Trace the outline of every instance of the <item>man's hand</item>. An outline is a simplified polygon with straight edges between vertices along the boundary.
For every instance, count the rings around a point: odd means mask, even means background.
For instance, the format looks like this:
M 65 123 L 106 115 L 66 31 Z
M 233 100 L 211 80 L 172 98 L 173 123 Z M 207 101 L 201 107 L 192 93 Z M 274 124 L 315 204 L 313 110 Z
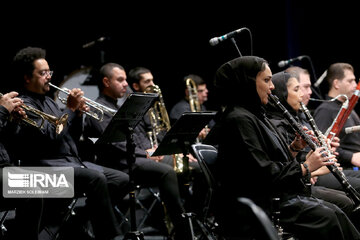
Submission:
M 70 91 L 70 92 L 67 99 L 67 107 L 74 112 L 79 109 L 81 105 L 82 107 L 85 101 L 83 98 L 84 93 L 81 89 L 77 88 L 75 88 Z
M 150 148 L 152 149 L 148 149 L 147 148 L 146 153 L 147 158 L 151 159 L 157 162 L 159 162 L 163 160 L 164 156 L 150 156 L 154 151 L 155 153 L 156 148 Z
M 9 112 L 9 113 L 13 112 L 13 110 L 20 107 L 23 103 L 23 101 L 19 98 L 15 97 L 18 96 L 18 93 L 13 91 L 13 92 L 8 93 L 1 96 L 0 101 L 0 105 L 4 106 Z

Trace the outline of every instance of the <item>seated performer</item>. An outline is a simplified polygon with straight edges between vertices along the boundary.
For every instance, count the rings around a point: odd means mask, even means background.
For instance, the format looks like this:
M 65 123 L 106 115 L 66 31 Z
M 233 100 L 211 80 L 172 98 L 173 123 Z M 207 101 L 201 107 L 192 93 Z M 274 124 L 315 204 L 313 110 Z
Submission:
M 278 97 L 280 101 L 300 124 L 310 130 L 314 130 L 308 122 L 304 120 L 306 118 L 301 110 L 301 105 L 304 95 L 301 89 L 299 80 L 297 75 L 284 72 L 280 72 L 272 75 L 272 81 L 275 87 L 275 89 L 271 92 Z M 351 199 L 346 194 L 342 188 L 342 191 L 311 184 L 311 194 L 315 197 L 335 204 L 347 214 L 353 222 L 359 217 L 359 213 L 353 211 L 355 206 Z M 296 134 L 289 122 L 285 119 L 281 110 L 272 104 L 267 104 L 266 109 L 270 120 L 275 127 L 288 144 L 291 144 L 296 135 Z M 323 167 L 312 173 L 312 183 L 316 182 L 316 179 L 328 174 L 332 175 L 326 167 Z M 296 159 L 301 162 L 307 159 L 304 155 L 304 159 Z M 334 147 L 328 146 L 328 149 L 335 151 Z M 354 225 L 358 227 L 359 223 Z M 334 146 L 338 146 L 337 142 Z M 299 153 L 295 156 L 298 157 Z
M 320 104 L 314 111 L 314 119 L 320 131 L 326 133 L 329 127 L 332 126 L 344 103 L 345 99 L 340 95 L 346 95 L 349 100 L 355 92 L 356 86 L 357 86 L 353 66 L 347 63 L 335 63 L 330 65 L 327 71 L 326 79 L 329 85 L 329 91 L 326 97 L 326 101 Z M 337 157 L 338 161 L 343 168 L 343 172 L 348 178 L 354 188 L 360 193 L 360 171 L 353 171 L 353 167 L 360 167 L 360 134 L 356 133 L 357 132 L 346 134 L 345 132 L 345 128 L 360 125 L 360 120 L 358 115 L 353 109 L 346 120 L 338 135 L 340 139 L 340 145 L 337 149 L 338 155 Z M 342 188 L 338 181 L 331 175 L 325 175 L 318 178 L 317 185 L 325 186 L 329 188 L 337 189 L 341 190 Z M 353 108 L 354 106 L 347 106 L 347 109 Z M 337 98 L 331 101 L 328 100 L 335 98 Z
M 13 229 L 10 229 L 9 233 L 5 233 L 6 239 L 23 239 L 38 240 L 39 236 L 40 224 L 43 206 L 43 198 L 5 198 L 3 192 L 3 168 L 0 171 L 0 185 L 1 192 L 0 205 L 0 209 L 7 210 L 16 209 L 15 216 L 15 225 Z M 5 146 L 9 139 L 17 130 L 17 123 L 9 121 L 10 115 L 14 118 L 19 117 L 26 117 L 24 111 L 20 108 L 23 102 L 18 96 L 18 92 L 11 92 L 0 96 L 0 130 L 1 134 L 0 147 L 0 164 L 1 168 L 13 166 L 13 161 L 11 161 Z
M 303 140 L 295 141 L 289 146 L 282 138 L 266 116 L 263 106 L 267 105 L 269 101 L 269 96 L 274 88 L 272 81 L 272 73 L 267 62 L 261 58 L 253 56 L 247 56 L 234 59 L 224 64 L 217 70 L 215 78 L 215 88 L 219 98 L 225 109 L 220 120 L 216 122 L 220 127 L 218 142 L 217 178 L 220 183 L 220 192 L 217 204 L 217 215 L 225 236 L 238 237 L 245 232 L 251 237 L 257 230 L 244 231 L 249 225 L 248 219 L 234 218 L 232 209 L 237 206 L 239 197 L 248 197 L 269 214 L 271 214 L 272 199 L 276 196 L 280 196 L 280 221 L 285 230 L 294 234 L 301 239 L 359 239 L 360 235 L 345 213 L 333 204 L 308 196 L 303 183 L 310 181 L 310 173 L 324 166 L 335 163 L 327 161 L 333 157 L 321 155 L 324 148 L 318 148 L 309 155 L 304 163 L 300 163 L 294 160 L 294 152 L 290 149 L 298 149 L 304 146 Z M 231 139 L 227 136 L 230 132 L 234 135 Z
M 186 209 L 201 215 L 206 190 L 207 192 L 207 189 L 203 187 L 205 183 L 205 179 L 198 163 L 196 159 L 190 154 L 187 155 L 188 157 L 190 173 L 189 179 L 181 177 L 184 171 L 183 162 L 183 154 L 174 154 L 172 155 L 168 155 L 162 156 L 161 163 L 170 164 L 178 174 L 180 186 L 180 190 L 184 190 L 182 196 L 185 196 L 186 201 L 185 202 Z M 153 107 L 144 117 L 137 127 L 139 131 L 138 132 L 143 134 L 143 140 L 141 141 L 141 145 L 144 150 L 153 151 L 158 147 L 156 143 L 160 143 L 166 132 L 170 130 L 171 126 L 163 98 L 161 92 L 161 95 Z M 134 92 L 153 92 L 162 91 L 154 89 L 154 78 L 150 70 L 144 67 L 135 67 L 129 71 L 127 81 Z M 191 194 L 189 191 L 190 186 L 191 184 Z M 151 133 L 150 138 L 147 133 Z M 162 116 L 161 120 L 157 117 Z
M 140 184 L 143 186 L 159 186 L 160 196 L 165 204 L 167 211 L 174 226 L 176 239 L 184 239 L 185 229 L 185 221 L 180 214 L 185 212 L 181 201 L 176 173 L 171 166 L 157 162 L 164 156 L 150 158 L 142 145 L 150 140 L 140 132 L 140 128 L 138 126 L 134 129 L 133 138 L 135 145 L 135 154 L 136 160 L 133 166 L 133 173 L 135 184 Z M 126 73 L 124 69 L 121 65 L 114 63 L 107 63 L 100 68 L 100 78 L 98 84 L 100 95 L 95 101 L 107 107 L 118 110 L 120 106 L 117 105 L 117 100 L 126 93 L 126 87 L 128 86 Z M 100 145 L 97 154 L 97 163 L 109 167 L 121 170 L 127 174 L 129 171 L 127 160 L 127 154 L 126 141 Z M 102 123 L 92 118 L 86 117 L 86 122 L 84 130 L 84 137 L 95 138 L 100 137 L 112 118 L 111 114 L 105 114 Z
M 174 124 L 180 117 L 184 112 L 199 112 L 207 110 L 205 103 L 208 99 L 208 92 L 207 85 L 203 78 L 198 75 L 194 74 L 189 74 L 183 78 L 184 90 L 184 97 L 180 100 L 171 108 L 169 116 L 170 118 L 171 124 Z M 209 131 L 213 124 L 211 121 L 208 126 L 201 130 L 198 138 L 201 142 L 207 135 Z
M 126 174 L 120 171 L 108 168 L 85 161 L 84 162 L 79 158 L 77 147 L 73 139 L 81 133 L 82 125 L 81 112 L 88 110 L 83 98 L 83 92 L 79 89 L 74 89 L 70 91 L 68 95 L 66 108 L 62 111 L 53 99 L 45 95 L 50 89 L 49 83 L 53 72 L 50 70 L 49 65 L 45 57 L 46 53 L 44 49 L 33 47 L 27 47 L 17 52 L 14 58 L 14 71 L 17 75 L 16 81 L 23 92 L 21 96 L 25 104 L 52 116 L 59 118 L 64 114 L 68 114 L 68 118 L 61 132 L 56 132 L 56 126 L 48 121 L 44 121 L 43 127 L 38 128 L 28 125 L 22 125 L 20 131 L 17 135 L 19 141 L 15 143 L 21 150 L 14 153 L 21 159 L 23 165 L 34 166 L 66 166 L 73 167 L 74 171 L 74 185 L 75 197 L 86 195 L 86 206 L 88 210 L 96 239 L 120 239 L 120 231 L 116 217 L 115 217 L 113 205 L 118 204 L 123 198 L 128 191 L 128 186 L 129 180 Z

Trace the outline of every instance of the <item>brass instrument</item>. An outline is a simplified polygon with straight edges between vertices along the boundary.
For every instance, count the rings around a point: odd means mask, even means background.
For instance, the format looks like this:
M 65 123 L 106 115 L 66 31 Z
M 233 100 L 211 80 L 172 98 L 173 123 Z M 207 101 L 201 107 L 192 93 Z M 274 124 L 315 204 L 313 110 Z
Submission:
M 201 107 L 198 99 L 197 86 L 195 82 L 190 78 L 187 78 L 186 81 L 186 86 L 188 90 L 189 96 L 189 101 L 191 112 L 199 112 L 201 111 Z
M 189 96 L 189 101 L 191 112 L 201 112 L 201 106 L 198 97 L 197 86 L 195 82 L 190 78 L 187 78 L 186 81 L 186 86 L 188 90 Z M 206 134 L 207 136 L 209 129 L 207 125 L 203 128 L 205 128 Z M 195 139 L 197 143 L 201 142 L 201 140 L 199 137 Z
M 99 121 L 102 121 L 105 113 L 111 115 L 109 116 L 113 116 L 116 114 L 117 110 L 113 109 L 98 103 L 88 98 L 84 97 L 83 98 L 88 106 L 96 110 L 94 111 L 93 109 L 93 111 L 85 112 L 85 114 L 89 115 L 89 116 L 94 118 Z M 66 88 L 61 88 L 49 82 L 49 84 L 52 88 L 53 87 L 59 91 L 64 93 L 68 95 L 70 94 L 70 90 Z M 63 98 L 60 97 L 58 93 L 57 95 L 58 99 L 64 104 L 66 105 L 67 99 Z M 96 112 L 95 111 L 98 111 L 98 113 Z
M 25 109 L 25 110 L 33 113 L 37 115 L 41 118 L 41 123 L 39 126 L 35 121 L 28 118 L 22 118 L 22 120 L 36 127 L 41 128 L 42 128 L 44 121 L 46 120 L 50 123 L 54 125 L 56 128 L 56 133 L 59 134 L 60 134 L 67 123 L 68 116 L 67 114 L 63 114 L 60 118 L 58 118 L 49 114 L 43 112 L 30 106 L 23 104 L 21 107 Z
M 169 118 L 163 99 L 161 91 L 158 85 L 151 85 L 146 88 L 144 92 L 147 93 L 158 93 L 159 99 L 159 101 L 155 101 L 155 102 L 152 108 L 150 108 L 151 112 L 149 110 L 149 114 L 151 114 L 150 118 L 150 121 L 154 121 L 154 123 L 152 124 L 155 129 L 155 135 L 159 134 L 160 131 L 164 130 L 168 131 L 171 127 Z
M 157 139 L 157 135 L 163 130 L 168 131 L 170 130 L 171 126 L 169 118 L 163 99 L 162 95 L 161 90 L 158 85 L 151 85 L 145 88 L 144 93 L 158 93 L 159 99 L 158 101 L 155 101 L 154 106 L 149 109 L 148 114 L 151 123 L 152 131 L 147 133 L 150 140 L 152 149 L 156 145 L 158 145 Z M 173 160 L 174 170 L 177 172 L 183 172 L 183 162 L 182 158 L 180 154 L 173 154 Z
M 59 118 L 43 112 L 30 106 L 23 104 L 20 106 L 28 112 L 30 112 L 35 115 L 40 117 L 41 121 L 39 125 L 35 120 L 33 120 L 27 117 L 22 117 L 21 120 L 35 127 L 39 128 L 39 129 L 43 127 L 44 121 L 46 120 L 52 124 L 56 127 L 56 134 L 60 134 L 67 122 L 68 116 L 67 114 L 64 114 Z M 1 92 L 0 95 L 0 99 L 1 99 L 3 95 Z

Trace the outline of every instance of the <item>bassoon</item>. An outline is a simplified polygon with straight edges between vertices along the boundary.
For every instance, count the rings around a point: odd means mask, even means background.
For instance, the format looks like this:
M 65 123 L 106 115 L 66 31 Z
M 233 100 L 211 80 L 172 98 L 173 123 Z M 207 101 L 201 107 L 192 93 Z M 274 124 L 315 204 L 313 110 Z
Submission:
M 338 137 L 344 125 L 352 111 L 356 104 L 359 98 L 360 94 L 360 80 L 358 84 L 355 91 L 348 102 L 348 104 L 343 104 L 341 111 L 339 111 L 338 115 L 337 115 L 332 124 L 328 129 L 325 134 L 328 138 L 332 140 L 335 136 Z
M 277 96 L 270 94 L 269 96 L 271 101 L 282 111 L 284 116 L 291 126 L 295 132 L 297 132 L 313 151 L 316 151 L 317 145 L 304 130 L 300 123 L 296 120 L 286 108 L 282 105 Z M 330 171 L 340 183 L 343 188 L 345 192 L 354 203 L 355 206 L 353 211 L 356 211 L 360 209 L 360 195 L 349 182 L 347 178 L 341 170 L 335 165 L 326 165 Z

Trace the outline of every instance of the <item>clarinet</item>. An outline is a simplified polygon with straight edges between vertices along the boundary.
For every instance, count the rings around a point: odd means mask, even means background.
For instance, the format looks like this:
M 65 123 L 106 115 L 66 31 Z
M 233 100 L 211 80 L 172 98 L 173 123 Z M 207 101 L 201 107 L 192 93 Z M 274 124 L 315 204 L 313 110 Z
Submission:
M 320 131 L 308 109 L 303 103 L 304 102 L 300 102 L 301 107 L 300 108 L 300 109 L 305 115 L 307 119 L 315 134 L 315 135 L 319 142 L 320 146 L 324 147 L 326 152 L 328 153 L 328 155 L 332 154 L 332 153 L 328 147 L 328 146 L 321 131 Z
M 294 131 L 298 133 L 301 137 L 309 146 L 314 152 L 317 147 L 317 144 L 313 142 L 313 141 L 309 136 L 303 129 L 299 122 L 298 122 L 280 102 L 277 96 L 270 94 L 269 96 L 271 101 L 278 107 L 283 111 L 284 116 L 286 119 L 290 124 L 294 130 Z M 327 165 L 327 166 L 330 171 L 340 183 L 348 197 L 352 200 L 355 206 L 353 211 L 356 211 L 360 209 L 360 195 L 353 187 L 349 182 L 347 178 L 343 173 L 344 172 L 340 171 L 336 165 Z

